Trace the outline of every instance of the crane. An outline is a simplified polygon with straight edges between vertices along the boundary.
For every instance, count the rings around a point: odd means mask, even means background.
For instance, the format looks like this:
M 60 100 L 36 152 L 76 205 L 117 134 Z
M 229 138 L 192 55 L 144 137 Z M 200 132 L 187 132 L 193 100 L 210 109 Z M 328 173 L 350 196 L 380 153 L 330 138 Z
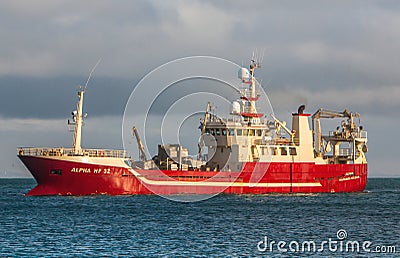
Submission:
M 198 144 L 198 160 L 200 160 L 202 155 L 202 149 L 204 142 L 204 135 L 206 127 L 206 126 L 208 119 L 210 107 L 210 102 L 208 102 L 203 123 L 202 124 L 200 130 L 201 128 L 201 136 L 200 140 Z
M 136 138 L 139 150 L 139 159 L 144 162 L 148 160 L 147 159 L 144 147 L 142 143 L 139 135 L 137 130 L 135 126 L 132 127 L 133 134 L 135 137 Z
M 318 157 L 319 156 L 321 155 L 321 148 L 323 148 L 322 135 L 320 121 L 321 118 L 346 118 L 348 119 L 348 123 L 346 123 L 346 128 L 343 129 L 346 131 L 347 136 L 344 138 L 348 138 L 352 132 L 356 130 L 356 125 L 354 121 L 354 118 L 360 118 L 360 114 L 356 113 L 353 113 L 346 109 L 342 112 L 333 111 L 320 108 L 312 115 L 312 128 L 315 146 L 315 149 Z M 314 128 L 314 123 L 315 125 L 316 128 Z M 314 122 L 315 119 L 315 124 Z

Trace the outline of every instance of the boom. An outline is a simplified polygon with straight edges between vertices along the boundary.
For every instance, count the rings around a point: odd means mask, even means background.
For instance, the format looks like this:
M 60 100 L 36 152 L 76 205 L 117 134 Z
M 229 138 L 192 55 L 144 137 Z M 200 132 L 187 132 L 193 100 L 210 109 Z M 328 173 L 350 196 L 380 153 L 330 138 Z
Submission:
M 204 142 L 204 135 L 206 127 L 206 125 L 208 120 L 209 112 L 208 114 L 210 107 L 210 102 L 208 102 L 205 114 L 204 121 L 201 128 L 201 136 L 200 140 L 198 144 L 198 160 L 200 160 L 202 155 L 202 149 Z
M 144 147 L 142 143 L 139 135 L 135 126 L 132 128 L 133 134 L 135 137 L 136 138 L 139 150 L 139 159 L 144 162 L 148 160 L 147 159 Z

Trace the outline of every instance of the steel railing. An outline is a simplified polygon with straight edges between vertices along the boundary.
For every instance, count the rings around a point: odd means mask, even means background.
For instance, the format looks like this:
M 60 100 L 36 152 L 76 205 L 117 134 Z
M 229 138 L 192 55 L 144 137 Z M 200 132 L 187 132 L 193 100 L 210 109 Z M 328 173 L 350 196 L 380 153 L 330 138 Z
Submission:
M 43 148 L 25 147 L 17 148 L 17 154 L 23 156 L 78 156 L 99 157 L 103 157 L 124 158 L 128 157 L 125 150 L 121 150 L 99 149 L 83 149 L 81 154 L 75 154 L 72 148 Z
M 360 132 L 356 132 L 355 135 L 356 138 L 361 138 L 366 139 L 367 137 L 367 131 L 358 131 Z M 340 136 L 343 137 L 344 133 L 336 131 L 329 131 L 329 137 L 336 137 Z

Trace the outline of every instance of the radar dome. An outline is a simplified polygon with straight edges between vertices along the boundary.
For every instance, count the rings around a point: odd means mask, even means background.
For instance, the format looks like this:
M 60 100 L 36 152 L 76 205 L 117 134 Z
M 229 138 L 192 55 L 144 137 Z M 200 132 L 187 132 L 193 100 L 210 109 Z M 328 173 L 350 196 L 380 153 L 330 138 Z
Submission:
M 233 101 L 232 106 L 232 114 L 240 114 L 240 103 L 237 101 Z
M 246 68 L 240 68 L 238 72 L 238 78 L 242 80 L 243 82 L 249 79 L 250 77 L 250 73 L 248 69 Z

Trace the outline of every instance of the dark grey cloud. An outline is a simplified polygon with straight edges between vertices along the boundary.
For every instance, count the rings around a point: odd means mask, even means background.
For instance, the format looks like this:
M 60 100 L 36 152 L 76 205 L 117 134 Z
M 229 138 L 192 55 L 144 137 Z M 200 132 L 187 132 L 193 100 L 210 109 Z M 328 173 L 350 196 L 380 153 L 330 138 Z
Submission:
M 9 118 L 50 118 L 50 119 L 70 117 L 71 111 L 76 108 L 76 104 L 78 100 L 77 91 L 79 85 L 83 85 L 86 79 L 74 77 L 39 78 L 31 77 L 0 77 L 0 117 Z M 104 116 L 111 115 L 122 116 L 127 99 L 136 82 L 123 79 L 111 78 L 98 78 L 94 77 L 89 83 L 85 96 L 84 109 L 91 116 Z

